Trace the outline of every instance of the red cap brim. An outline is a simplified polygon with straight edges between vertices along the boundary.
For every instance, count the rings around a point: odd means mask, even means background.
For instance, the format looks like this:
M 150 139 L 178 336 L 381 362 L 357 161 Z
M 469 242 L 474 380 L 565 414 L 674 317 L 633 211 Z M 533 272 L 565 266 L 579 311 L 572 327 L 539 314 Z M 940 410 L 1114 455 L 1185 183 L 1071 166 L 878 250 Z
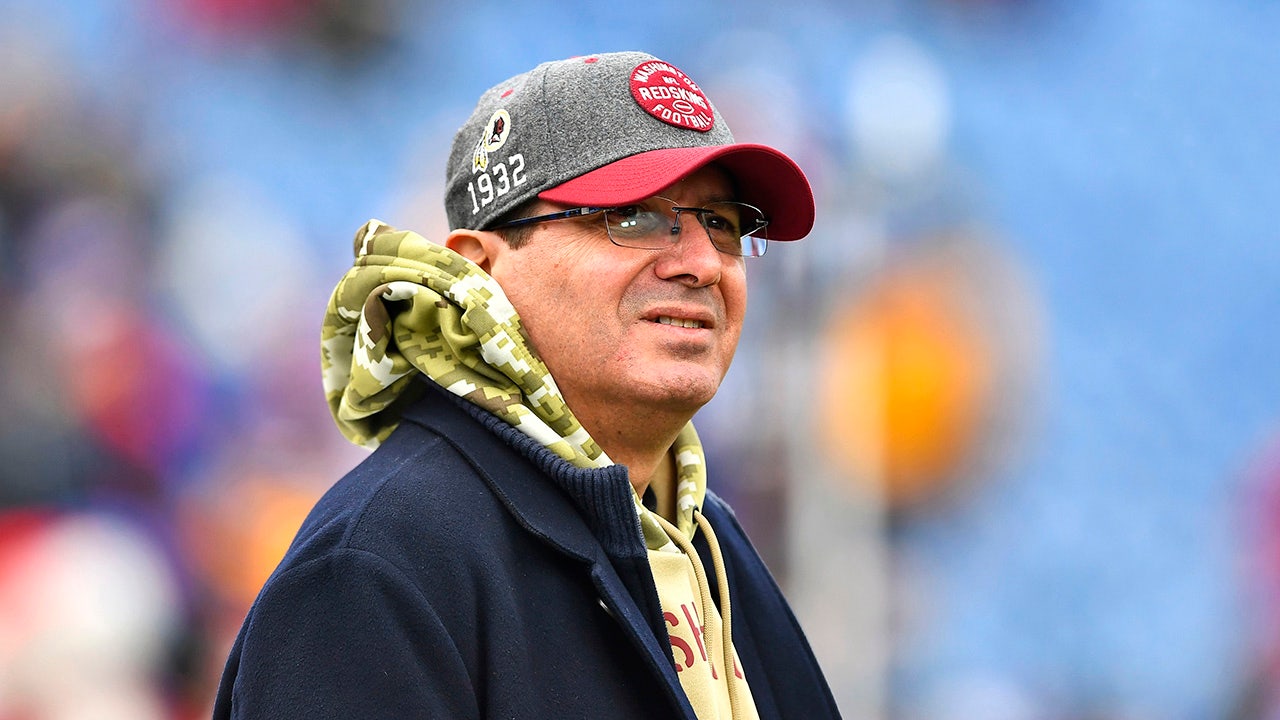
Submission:
M 802 239 L 812 228 L 815 212 L 812 190 L 803 172 L 788 156 L 770 147 L 753 144 L 658 149 L 626 157 L 539 193 L 538 197 L 549 202 L 569 205 L 612 206 L 635 202 L 655 195 L 713 161 L 723 167 L 735 182 L 739 200 L 759 207 L 771 221 L 765 233 L 769 240 L 789 241 Z

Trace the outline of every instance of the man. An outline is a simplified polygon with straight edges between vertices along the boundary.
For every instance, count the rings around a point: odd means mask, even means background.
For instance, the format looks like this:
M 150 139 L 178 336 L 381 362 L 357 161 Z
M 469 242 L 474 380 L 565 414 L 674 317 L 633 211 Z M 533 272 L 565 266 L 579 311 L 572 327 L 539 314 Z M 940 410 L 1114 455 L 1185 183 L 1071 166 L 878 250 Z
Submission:
M 324 379 L 334 417 L 348 439 L 377 449 L 319 502 L 249 613 L 229 659 L 215 708 L 217 718 L 836 718 L 832 695 L 789 608 L 727 506 L 706 488 L 703 453 L 689 419 L 713 396 L 735 352 L 746 303 L 745 263 L 773 240 L 800 240 L 813 225 L 813 197 L 803 173 L 785 155 L 764 146 L 735 144 L 724 121 L 695 83 L 672 65 L 642 53 L 613 53 L 547 63 L 488 90 L 453 142 L 445 201 L 452 229 L 443 247 L 371 220 L 355 237 L 356 263 L 334 291 L 323 333 Z

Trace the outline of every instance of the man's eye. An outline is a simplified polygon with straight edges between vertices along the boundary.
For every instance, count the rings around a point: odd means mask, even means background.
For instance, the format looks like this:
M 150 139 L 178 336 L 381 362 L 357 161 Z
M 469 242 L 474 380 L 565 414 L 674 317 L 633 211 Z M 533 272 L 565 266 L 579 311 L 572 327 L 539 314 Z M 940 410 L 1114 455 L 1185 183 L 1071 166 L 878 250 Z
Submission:
M 716 233 L 722 233 L 735 237 L 741 236 L 742 228 L 742 219 L 740 214 L 731 209 L 727 212 L 710 212 L 705 215 L 705 225 L 709 231 Z
M 629 205 L 615 208 L 608 210 L 609 214 L 620 219 L 628 218 L 632 218 L 646 210 L 641 205 Z
M 630 205 L 613 209 L 608 212 L 608 220 L 610 228 L 617 232 L 633 235 L 640 235 L 652 232 L 657 227 L 661 224 L 662 214 L 653 211 L 641 205 Z
M 712 230 L 732 230 L 734 226 L 730 220 L 720 215 L 712 213 L 707 213 L 705 217 L 706 226 Z

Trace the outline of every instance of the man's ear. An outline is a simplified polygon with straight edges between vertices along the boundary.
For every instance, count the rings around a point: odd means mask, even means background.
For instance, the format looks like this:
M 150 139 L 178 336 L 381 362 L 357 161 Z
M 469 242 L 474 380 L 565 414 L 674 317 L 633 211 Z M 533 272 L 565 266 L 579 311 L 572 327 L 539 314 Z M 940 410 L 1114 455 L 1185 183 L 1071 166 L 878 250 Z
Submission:
M 510 249 L 506 242 L 496 233 L 485 231 L 466 229 L 457 229 L 450 232 L 445 241 L 445 246 L 473 262 L 486 272 L 490 272 L 493 263 L 500 253 Z

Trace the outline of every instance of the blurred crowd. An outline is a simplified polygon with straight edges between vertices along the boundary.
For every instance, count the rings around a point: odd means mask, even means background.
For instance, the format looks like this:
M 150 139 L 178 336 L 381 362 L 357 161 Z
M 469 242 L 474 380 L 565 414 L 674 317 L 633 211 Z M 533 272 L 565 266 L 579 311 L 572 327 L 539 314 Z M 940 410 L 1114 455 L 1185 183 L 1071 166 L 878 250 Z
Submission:
M 274 215 L 237 184 L 213 176 L 193 178 L 146 133 L 162 103 L 126 101 L 114 95 L 129 83 L 95 87 L 74 64 L 66 28 L 37 13 L 35 23 L 0 27 L 0 325 L 6 341 L 0 345 L 0 662 L 0 718 L 182 718 L 207 716 L 222 663 L 244 612 L 315 498 L 359 456 L 334 433 L 318 383 L 318 320 L 329 289 L 307 270 L 313 263 L 286 218 Z M 172 9 L 171 22 L 193 22 L 192 33 L 251 33 L 318 43 L 350 41 L 340 9 L 307 8 L 305 3 L 196 3 Z M 279 32 L 303 19 L 324 25 Z
M 1195 268 L 1207 290 L 1164 280 L 1198 263 L 1159 207 L 1179 205 L 1145 154 L 1113 163 L 1076 151 L 1113 118 L 1087 104 L 1035 117 L 1008 97 L 1043 107 L 1054 93 L 1001 64 L 1015 57 L 1053 77 L 1080 59 L 1068 50 L 1081 35 L 1105 50 L 1128 32 L 1160 45 L 1196 30 L 1161 31 L 1165 8 L 1132 1 L 1111 12 L 1048 0 L 879 0 L 854 9 L 819 3 L 807 16 L 763 3 L 655 3 L 648 19 L 578 4 L 456 7 L 405 0 L 81 0 L 60 4 L 0 0 L 0 606 L 0 720 L 197 718 L 207 716 L 232 634 L 314 499 L 363 456 L 333 429 L 319 381 L 319 324 L 329 292 L 349 260 L 351 233 L 370 216 L 438 235 L 444 149 L 480 90 L 543 59 L 594 51 L 641 48 L 666 57 L 701 81 L 742 140 L 770 142 L 797 158 L 814 180 L 820 219 L 813 237 L 751 266 L 752 308 L 737 362 L 719 398 L 698 417 L 719 492 L 731 501 L 807 621 L 845 629 L 813 637 L 848 716 L 935 720 L 1280 718 L 1280 380 L 1276 368 L 1280 235 L 1250 236 L 1262 223 L 1230 180 L 1267 177 L 1280 105 L 1274 81 L 1241 85 L 1262 117 L 1235 114 L 1234 166 L 1193 168 L 1236 206 L 1211 208 L 1226 224 L 1218 253 L 1240 264 Z M 1122 253 L 1107 236 L 1077 249 L 1046 226 L 1095 200 L 1136 225 Z M 1280 60 L 1241 55 L 1232 66 L 1262 79 L 1280 71 Z M 1185 259 L 1166 273 L 1127 265 L 1150 254 Z M 1239 2 L 1229 18 L 1279 19 L 1262 4 Z M 1172 346 L 1124 334 L 1175 325 Z M 1140 237 L 1142 202 L 1163 236 Z M 1121 208 L 1098 198 L 1116 187 L 1132 192 Z M 1217 157 L 1184 136 L 1186 158 Z M 1134 80 L 1186 89 L 1152 70 Z M 1041 147 L 1017 128 L 1034 127 L 1056 142 Z M 1098 67 L 1086 76 L 1105 84 L 1115 68 Z M 1080 116 L 1084 131 L 1053 123 Z M 1247 192 L 1278 190 L 1274 178 Z

